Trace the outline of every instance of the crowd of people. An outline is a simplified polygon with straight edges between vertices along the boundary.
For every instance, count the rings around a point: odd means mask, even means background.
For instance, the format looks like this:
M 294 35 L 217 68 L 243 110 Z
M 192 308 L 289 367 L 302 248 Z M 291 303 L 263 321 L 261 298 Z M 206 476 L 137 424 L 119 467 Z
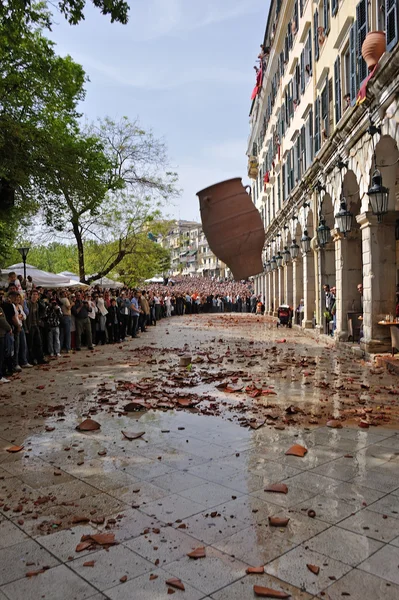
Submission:
M 240 283 L 202 278 L 179 278 L 148 286 L 144 289 L 131 289 L 126 287 L 119 290 L 104 290 L 97 286 L 83 291 L 78 289 L 45 289 L 36 285 L 31 279 L 24 282 L 21 275 L 9 272 L 7 286 L 0 290 L 0 383 L 8 383 L 13 374 L 35 365 L 47 363 L 49 358 L 58 358 L 62 352 L 80 351 L 83 345 L 92 350 L 94 346 L 123 342 L 127 337 L 138 338 L 161 319 L 177 315 L 220 312 L 262 312 L 263 305 L 255 295 L 249 282 Z

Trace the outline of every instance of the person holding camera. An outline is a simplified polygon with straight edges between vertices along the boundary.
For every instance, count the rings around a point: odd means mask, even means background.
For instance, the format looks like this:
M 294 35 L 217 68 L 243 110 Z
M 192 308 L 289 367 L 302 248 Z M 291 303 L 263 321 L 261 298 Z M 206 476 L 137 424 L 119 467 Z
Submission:
M 89 315 L 93 309 L 89 304 L 88 300 L 82 299 L 82 294 L 78 291 L 75 295 L 75 303 L 72 308 L 72 313 L 75 317 L 76 329 L 76 350 L 80 352 L 82 343 L 82 335 L 84 335 L 89 350 L 93 350 L 91 324 Z

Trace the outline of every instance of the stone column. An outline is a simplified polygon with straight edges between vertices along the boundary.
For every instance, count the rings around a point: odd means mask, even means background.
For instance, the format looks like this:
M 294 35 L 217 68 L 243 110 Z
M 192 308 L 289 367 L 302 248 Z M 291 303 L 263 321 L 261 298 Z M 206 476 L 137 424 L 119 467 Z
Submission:
M 283 301 L 292 307 L 293 307 L 293 263 L 291 262 L 284 266 L 284 294 Z
M 272 300 L 271 315 L 275 315 L 277 314 L 278 302 L 277 279 L 277 271 L 275 270 L 273 271 L 272 272 L 272 286 L 273 284 L 272 293 Z
M 302 323 L 302 327 L 307 328 L 312 328 L 313 324 L 313 319 L 316 306 L 315 289 L 314 252 L 310 252 L 303 255 L 303 283 L 304 281 L 303 289 L 304 309 L 304 317 Z
M 295 317 L 296 315 L 296 310 L 299 305 L 300 301 L 303 297 L 304 291 L 303 264 L 302 255 L 298 257 L 293 263 L 293 307 Z
M 395 223 L 399 215 L 395 211 L 384 215 L 382 223 L 378 223 L 377 218 L 370 211 L 357 216 L 356 220 L 360 224 L 362 236 L 363 282 L 363 338 L 360 345 L 365 351 L 373 353 L 389 351 L 391 347 L 390 327 L 378 325 L 378 321 L 383 320 L 387 314 L 395 315 L 396 287 L 396 252 Z
M 283 274 L 283 269 L 279 268 L 277 272 L 278 274 L 278 305 L 275 309 L 276 312 L 277 308 L 283 303 L 284 287 Z
M 335 245 L 336 273 L 336 337 L 340 340 L 348 340 L 348 313 L 357 311 L 361 313 L 360 296 L 357 290 L 357 285 L 362 282 L 362 262 L 361 233 L 358 228 L 349 232 L 345 238 L 337 229 L 332 232 Z M 352 325 L 358 328 L 358 321 Z
M 270 271 L 267 275 L 267 283 L 268 281 L 267 290 L 267 313 L 270 315 L 272 311 L 272 307 L 273 289 L 272 273 Z

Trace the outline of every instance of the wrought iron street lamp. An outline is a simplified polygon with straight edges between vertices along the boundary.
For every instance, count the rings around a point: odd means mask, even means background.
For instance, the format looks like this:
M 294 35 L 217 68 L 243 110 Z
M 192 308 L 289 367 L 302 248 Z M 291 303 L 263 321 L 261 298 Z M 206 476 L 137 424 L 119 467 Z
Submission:
M 367 193 L 370 199 L 370 202 L 373 214 L 377 216 L 379 224 L 382 221 L 383 215 L 388 212 L 389 189 L 384 186 L 383 185 L 381 172 L 376 168 L 372 176 L 372 184 Z
M 268 273 L 272 270 L 271 269 L 270 261 L 266 261 L 265 265 L 265 269 L 266 273 Z
M 283 261 L 284 265 L 288 265 L 289 264 L 291 260 L 291 256 L 290 251 L 286 245 L 282 254 L 283 258 Z
M 283 257 L 279 251 L 275 258 L 277 266 L 277 268 L 281 268 L 281 267 L 283 263 Z
M 273 271 L 277 270 L 277 263 L 275 255 L 274 257 L 273 255 L 270 261 L 271 270 Z
M 303 236 L 301 238 L 300 243 L 302 251 L 305 254 L 309 253 L 311 249 L 311 239 L 309 235 L 307 230 L 304 230 Z
M 318 242 L 320 247 L 323 248 L 331 241 L 331 231 L 327 224 L 323 215 L 320 215 L 319 220 L 319 226 L 317 229 L 317 234 Z
M 296 242 L 295 238 L 294 238 L 290 247 L 290 254 L 293 261 L 294 261 L 298 258 L 299 252 L 300 249 L 298 244 Z
M 352 228 L 353 218 L 353 214 L 348 210 L 346 200 L 345 198 L 342 198 L 341 201 L 340 209 L 335 216 L 336 224 L 337 222 L 337 227 L 340 231 L 346 238 L 346 234 L 350 232 Z
M 23 261 L 24 277 L 24 281 L 26 285 L 26 262 L 27 256 L 30 250 L 30 247 L 22 247 L 17 249 L 20 253 Z

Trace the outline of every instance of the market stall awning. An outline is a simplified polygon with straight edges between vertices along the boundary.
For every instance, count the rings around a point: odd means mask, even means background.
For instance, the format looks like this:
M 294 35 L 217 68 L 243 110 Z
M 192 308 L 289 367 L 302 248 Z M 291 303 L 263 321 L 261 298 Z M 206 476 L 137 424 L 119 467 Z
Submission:
M 32 277 L 33 284 L 37 287 L 55 288 L 76 287 L 89 287 L 77 281 L 62 275 L 58 275 L 41 270 L 29 264 L 26 264 L 26 275 Z M 14 272 L 18 275 L 24 275 L 24 266 L 22 262 L 8 266 L 7 268 L 0 271 L 0 283 L 4 288 L 7 284 L 9 272 Z

